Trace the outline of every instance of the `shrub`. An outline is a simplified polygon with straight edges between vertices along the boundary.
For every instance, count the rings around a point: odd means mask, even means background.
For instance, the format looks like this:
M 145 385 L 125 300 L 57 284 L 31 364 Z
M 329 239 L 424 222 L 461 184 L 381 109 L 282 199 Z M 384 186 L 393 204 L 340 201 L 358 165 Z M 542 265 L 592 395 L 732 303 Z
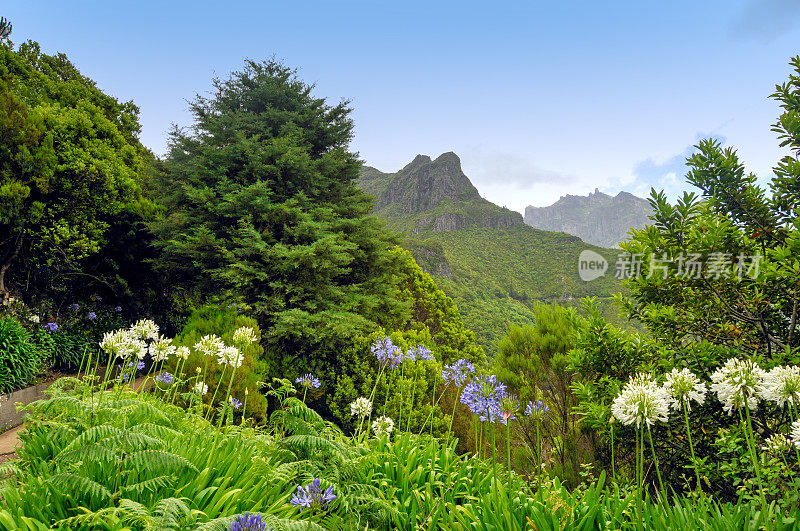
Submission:
M 260 342 L 261 336 L 258 324 L 253 318 L 239 314 L 235 307 L 221 309 L 211 306 L 205 306 L 194 311 L 188 320 L 182 332 L 174 340 L 175 346 L 188 346 L 192 351 L 186 363 L 183 373 L 190 377 L 196 376 L 198 368 L 202 371 L 204 380 L 210 390 L 205 399 L 209 404 L 217 385 L 227 386 L 229 374 L 225 375 L 224 381 L 220 384 L 223 369 L 213 360 L 208 358 L 192 348 L 204 335 L 216 334 L 228 345 L 233 345 L 233 332 L 240 327 L 249 327 L 255 330 Z M 245 402 L 245 389 L 249 391 L 246 408 L 250 413 L 260 417 L 266 414 L 266 400 L 258 391 L 260 387 L 259 382 L 266 379 L 266 365 L 261 358 L 265 349 L 257 342 L 246 347 L 243 351 L 244 358 L 241 366 L 237 370 L 230 395 L 242 402 Z M 219 393 L 224 393 L 224 387 Z
M 30 335 L 16 319 L 5 317 L 0 320 L 0 391 L 5 393 L 24 387 L 33 381 L 43 367 L 45 356 L 30 340 Z

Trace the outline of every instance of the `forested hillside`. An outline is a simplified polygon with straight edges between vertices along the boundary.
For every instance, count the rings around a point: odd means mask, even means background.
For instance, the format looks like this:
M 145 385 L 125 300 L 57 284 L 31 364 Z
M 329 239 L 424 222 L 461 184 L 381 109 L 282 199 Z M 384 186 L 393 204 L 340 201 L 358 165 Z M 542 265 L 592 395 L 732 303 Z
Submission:
M 490 356 L 496 351 L 497 343 L 507 332 L 508 324 L 528 324 L 533 322 L 533 307 L 536 301 L 557 301 L 570 305 L 587 295 L 607 299 L 622 288 L 611 270 L 602 278 L 589 282 L 582 281 L 577 273 L 578 257 L 582 250 L 591 249 L 603 255 L 610 264 L 616 259 L 616 252 L 586 244 L 577 237 L 562 233 L 542 231 L 525 225 L 520 214 L 498 206 L 481 197 L 461 168 L 460 159 L 453 153 L 446 153 L 434 159 L 421 154 L 397 173 L 387 174 L 368 166 L 361 169 L 358 182 L 360 187 L 376 199 L 375 214 L 385 220 L 390 228 L 401 232 L 401 244 L 410 250 L 420 265 L 435 278 L 438 285 L 457 302 L 467 326 L 476 332 L 477 338 Z M 618 313 L 607 304 L 602 304 L 605 314 L 616 322 Z

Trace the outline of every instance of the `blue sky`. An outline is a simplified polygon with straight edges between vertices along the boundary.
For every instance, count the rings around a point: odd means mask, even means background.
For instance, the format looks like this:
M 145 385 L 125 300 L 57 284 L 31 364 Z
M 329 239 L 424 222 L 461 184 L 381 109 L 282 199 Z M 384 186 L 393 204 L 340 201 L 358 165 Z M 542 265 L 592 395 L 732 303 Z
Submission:
M 367 163 L 384 171 L 396 171 L 419 153 L 435 156 L 448 150 L 460 154 L 464 170 L 487 199 L 517 210 L 550 204 L 564 194 L 585 194 L 597 188 L 612 194 L 624 189 L 645 196 L 652 185 L 674 194 L 683 189 L 684 159 L 698 139 L 713 135 L 736 147 L 747 166 L 764 180 L 781 154 L 771 128 L 779 109 L 767 96 L 789 76 L 788 58 L 800 53 L 800 2 L 789 0 L 634 2 L 502 2 L 202 2 L 103 2 L 77 1 L 8 2 L 0 12 L 14 23 L 13 41 L 38 40 L 46 52 L 64 51 L 82 71 L 115 97 L 134 100 L 141 108 L 142 143 L 163 154 L 170 124 L 189 124 L 186 100 L 209 89 L 213 75 L 224 76 L 242 66 L 243 59 L 278 58 L 299 69 L 301 78 L 317 84 L 318 94 L 334 100 L 352 99 L 356 132 L 353 147 Z

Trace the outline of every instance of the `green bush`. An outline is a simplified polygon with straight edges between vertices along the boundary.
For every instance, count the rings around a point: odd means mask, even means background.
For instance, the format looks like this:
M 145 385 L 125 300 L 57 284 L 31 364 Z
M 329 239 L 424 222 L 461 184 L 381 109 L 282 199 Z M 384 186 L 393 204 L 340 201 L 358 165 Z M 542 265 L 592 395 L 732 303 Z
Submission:
M 30 335 L 16 319 L 5 317 L 0 320 L 0 392 L 6 393 L 24 387 L 33 382 L 43 367 L 45 356 L 31 341 Z
M 234 345 L 232 338 L 234 331 L 240 327 L 249 327 L 254 329 L 260 342 L 260 330 L 258 324 L 253 318 L 242 315 L 234 308 L 221 309 L 211 306 L 205 306 L 194 311 L 188 320 L 182 332 L 174 340 L 175 346 L 188 346 L 192 351 L 183 371 L 187 377 L 196 377 L 198 368 L 202 371 L 204 382 L 209 386 L 209 393 L 203 398 L 209 403 L 222 375 L 222 367 L 217 364 L 215 359 L 210 359 L 191 348 L 205 335 L 214 334 L 218 336 L 228 345 Z M 258 383 L 266 379 L 266 366 L 262 358 L 264 350 L 257 341 L 243 350 L 244 358 L 241 366 L 237 369 L 230 395 L 242 402 L 245 402 L 245 390 L 249 390 L 246 406 L 248 412 L 258 417 L 265 416 L 267 401 L 258 391 L 260 387 Z M 218 395 L 224 394 L 230 373 L 226 373 L 221 384 L 223 388 Z M 191 379 L 192 384 L 197 380 Z

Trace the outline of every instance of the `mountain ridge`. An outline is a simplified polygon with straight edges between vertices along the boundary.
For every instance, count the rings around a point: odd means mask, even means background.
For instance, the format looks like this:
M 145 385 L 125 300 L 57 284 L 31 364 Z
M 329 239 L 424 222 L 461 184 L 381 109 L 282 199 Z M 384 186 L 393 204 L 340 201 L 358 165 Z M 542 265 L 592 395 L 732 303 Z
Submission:
M 587 196 L 569 195 L 563 196 L 553 204 L 545 207 L 525 207 L 524 221 L 527 225 L 543 230 L 562 232 L 580 237 L 583 241 L 606 248 L 614 248 L 627 238 L 628 232 L 632 229 L 640 229 L 649 223 L 652 209 L 648 201 L 625 191 L 620 191 L 615 197 L 596 190 Z

